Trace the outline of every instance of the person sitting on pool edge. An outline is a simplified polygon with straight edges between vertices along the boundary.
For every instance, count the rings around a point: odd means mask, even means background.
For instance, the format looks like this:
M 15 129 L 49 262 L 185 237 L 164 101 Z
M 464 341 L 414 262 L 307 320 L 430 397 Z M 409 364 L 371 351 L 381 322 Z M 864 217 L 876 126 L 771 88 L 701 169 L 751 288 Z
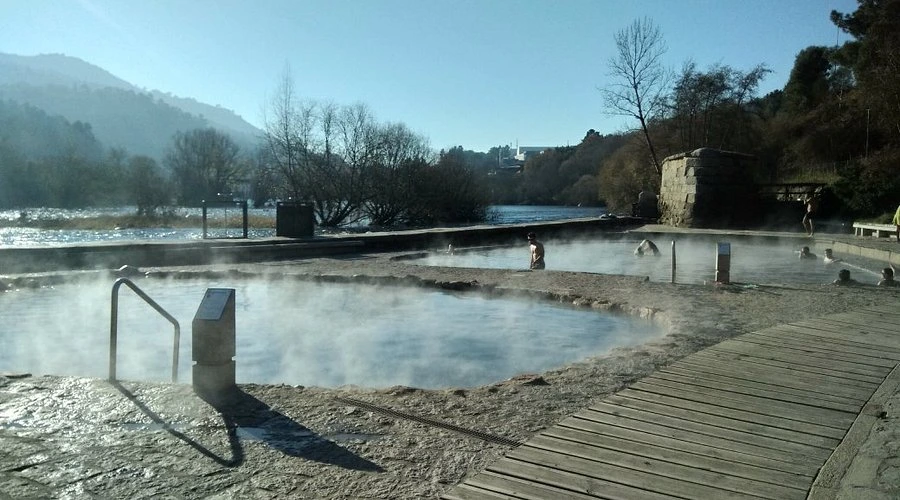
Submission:
M 816 259 L 817 257 L 815 254 L 811 253 L 809 247 L 804 245 L 798 253 L 800 259 Z
M 830 264 L 834 263 L 839 262 L 842 260 L 837 258 L 833 257 L 832 249 L 827 247 L 824 251 L 824 256 L 823 260 L 825 264 Z
M 859 285 L 860 283 L 850 277 L 850 271 L 846 269 L 841 269 L 838 274 L 838 278 L 832 282 L 833 285 L 844 286 L 850 286 Z
M 651 241 L 645 238 L 638 246 L 634 251 L 634 255 L 639 256 L 643 256 L 648 253 L 654 256 L 659 256 L 660 252 L 656 245 Z
M 530 269 L 545 269 L 544 252 L 544 245 L 536 239 L 536 234 L 533 232 L 529 232 L 527 236 L 530 246 L 531 254 Z
M 876 284 L 879 286 L 892 287 L 896 287 L 900 286 L 900 282 L 896 281 L 894 278 L 895 273 L 892 264 L 890 267 L 886 267 L 882 269 L 882 279 Z

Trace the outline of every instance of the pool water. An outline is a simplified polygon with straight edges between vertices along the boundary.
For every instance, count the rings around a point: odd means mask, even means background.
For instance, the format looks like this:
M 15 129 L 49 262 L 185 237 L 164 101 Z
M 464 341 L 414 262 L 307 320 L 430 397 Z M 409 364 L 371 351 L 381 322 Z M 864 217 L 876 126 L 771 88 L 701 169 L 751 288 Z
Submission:
M 271 383 L 331 387 L 351 384 L 370 387 L 405 385 L 425 388 L 472 387 L 502 380 L 518 374 L 540 372 L 624 346 L 641 344 L 664 333 L 655 326 L 643 320 L 541 302 L 486 298 L 472 293 L 450 293 L 409 288 L 261 280 L 218 282 L 146 279 L 137 281 L 138 286 L 178 320 L 182 329 L 179 370 L 181 383 L 190 381 L 191 323 L 207 288 L 234 288 L 236 292 L 236 376 L 238 383 Z M 0 371 L 100 377 L 107 377 L 110 321 L 111 282 L 86 285 L 69 284 L 49 289 L 10 291 L 0 295 L 0 315 L 7 326 L 0 331 Z M 166 381 L 171 375 L 173 326 L 124 286 L 119 291 L 118 353 L 117 374 L 119 379 Z
M 633 253 L 641 239 L 617 238 L 576 241 L 544 240 L 546 269 L 621 275 L 647 276 L 652 281 L 669 282 L 672 276 L 672 248 L 674 240 L 676 283 L 701 283 L 714 281 L 716 277 L 717 240 L 705 238 L 656 239 L 661 255 L 637 257 Z M 802 243 L 786 243 L 775 240 L 728 238 L 721 240 L 731 243 L 730 282 L 759 284 L 823 284 L 832 282 L 841 268 L 849 269 L 853 278 L 863 283 L 875 284 L 880 278 L 880 270 L 886 265 L 877 261 L 834 253 L 842 262 L 826 264 L 823 258 L 825 247 L 806 242 L 817 258 L 800 260 L 797 253 Z M 475 249 L 454 249 L 454 253 L 438 252 L 410 261 L 421 265 L 504 269 L 527 269 L 530 257 L 528 243 L 523 241 L 522 246 Z

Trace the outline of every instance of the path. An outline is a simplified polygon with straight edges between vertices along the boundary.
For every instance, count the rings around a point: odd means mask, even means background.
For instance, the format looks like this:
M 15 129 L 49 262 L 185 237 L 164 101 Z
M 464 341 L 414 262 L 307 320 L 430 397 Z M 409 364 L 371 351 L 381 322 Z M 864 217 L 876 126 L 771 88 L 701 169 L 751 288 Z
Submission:
M 795 499 L 831 497 L 859 444 L 879 417 L 879 402 L 894 392 L 900 382 L 900 369 L 894 370 L 900 360 L 900 313 L 894 308 L 870 308 L 771 328 L 738 337 L 692 355 L 575 414 L 548 428 L 442 497 L 449 500 L 509 498 L 616 498 L 639 499 L 684 498 L 711 499 Z

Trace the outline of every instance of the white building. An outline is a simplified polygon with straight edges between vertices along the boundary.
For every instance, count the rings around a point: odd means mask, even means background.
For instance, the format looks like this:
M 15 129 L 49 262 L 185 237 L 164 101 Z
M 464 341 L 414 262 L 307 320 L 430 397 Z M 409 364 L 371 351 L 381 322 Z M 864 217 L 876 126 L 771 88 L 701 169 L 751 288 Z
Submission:
M 544 150 L 550 149 L 550 147 L 540 147 L 518 146 L 517 151 L 515 155 L 515 159 L 519 162 L 523 163 L 529 158 L 537 154 L 541 154 Z

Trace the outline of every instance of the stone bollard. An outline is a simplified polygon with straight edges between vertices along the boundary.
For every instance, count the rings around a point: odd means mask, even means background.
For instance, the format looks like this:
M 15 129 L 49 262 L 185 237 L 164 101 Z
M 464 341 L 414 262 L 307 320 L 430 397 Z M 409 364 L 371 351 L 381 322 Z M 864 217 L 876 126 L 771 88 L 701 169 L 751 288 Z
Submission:
M 235 341 L 235 290 L 224 288 L 208 288 L 192 322 L 192 375 L 194 391 L 203 399 L 214 403 L 223 402 L 236 390 L 235 375 L 235 362 L 233 358 L 236 352 Z
M 731 250 L 730 243 L 726 242 L 718 242 L 717 247 L 716 263 L 715 282 L 723 284 L 728 284 L 730 281 L 730 264 Z

